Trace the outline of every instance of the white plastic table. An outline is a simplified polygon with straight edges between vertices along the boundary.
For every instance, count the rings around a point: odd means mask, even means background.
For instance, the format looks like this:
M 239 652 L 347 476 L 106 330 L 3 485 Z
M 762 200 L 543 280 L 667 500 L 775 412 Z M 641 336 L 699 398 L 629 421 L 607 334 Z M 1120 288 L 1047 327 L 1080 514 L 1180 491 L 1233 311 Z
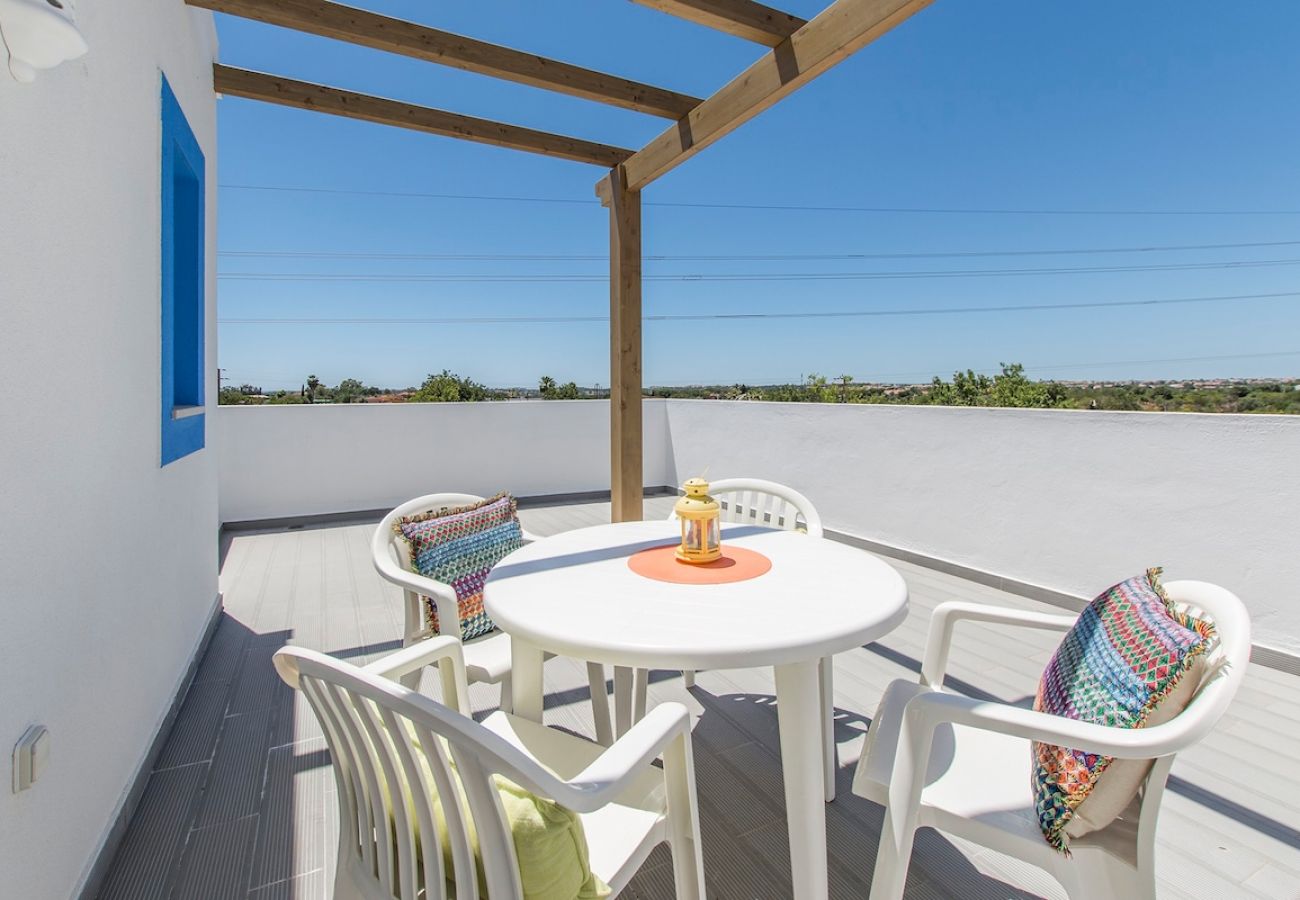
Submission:
M 487 612 L 512 640 L 512 684 L 514 713 L 541 722 L 543 706 L 542 666 L 544 652 L 621 667 L 700 670 L 774 666 L 794 891 L 795 898 L 826 898 L 828 891 L 824 800 L 828 797 L 824 771 L 820 659 L 874 641 L 901 624 L 907 613 L 907 588 L 901 576 L 882 560 L 849 546 L 797 533 L 742 525 L 723 525 L 723 542 L 760 552 L 772 560 L 771 570 L 757 578 L 729 584 L 684 585 L 653 580 L 630 571 L 626 558 L 639 550 L 675 542 L 680 531 L 676 522 L 616 523 L 566 532 L 531 543 L 509 555 L 492 570 L 483 595 Z

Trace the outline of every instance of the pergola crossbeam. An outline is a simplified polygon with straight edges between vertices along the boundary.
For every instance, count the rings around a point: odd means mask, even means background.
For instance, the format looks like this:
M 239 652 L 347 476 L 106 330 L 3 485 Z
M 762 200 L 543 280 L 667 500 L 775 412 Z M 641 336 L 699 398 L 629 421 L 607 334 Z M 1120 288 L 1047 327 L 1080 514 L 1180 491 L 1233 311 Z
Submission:
M 564 159 L 608 167 L 616 166 L 631 156 L 632 151 L 576 138 L 554 134 L 307 82 L 216 64 L 214 68 L 214 89 L 219 93 L 326 113 Z
M 632 156 L 624 165 L 627 189 L 639 190 L 861 49 L 934 1 L 932 0 L 838 0 Z M 603 180 L 596 189 L 602 192 Z
M 190 5 L 477 73 L 667 118 L 679 119 L 701 102 L 698 98 L 414 23 L 324 0 L 185 0 Z
M 750 0 L 635 0 L 635 2 L 725 33 L 771 47 L 777 46 L 806 24 L 806 20 Z

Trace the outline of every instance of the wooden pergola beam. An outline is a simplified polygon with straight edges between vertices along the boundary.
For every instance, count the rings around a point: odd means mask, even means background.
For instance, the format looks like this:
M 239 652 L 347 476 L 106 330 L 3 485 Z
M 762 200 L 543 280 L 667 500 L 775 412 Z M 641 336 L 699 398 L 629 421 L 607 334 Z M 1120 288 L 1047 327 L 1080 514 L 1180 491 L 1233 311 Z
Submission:
M 633 110 L 678 120 L 701 102 L 698 98 L 577 66 L 325 0 L 185 0 L 190 5 L 313 34 Z
M 633 0 L 638 3 L 695 23 L 770 47 L 776 47 L 806 24 L 806 20 L 750 0 Z
M 627 188 L 633 191 L 641 189 L 895 27 L 935 0 L 838 0 L 632 156 L 624 165 Z M 597 191 L 603 196 L 605 180 L 597 184 Z
M 611 492 L 612 522 L 639 521 L 643 518 L 642 342 L 642 277 L 641 192 L 626 189 L 620 169 L 613 169 L 605 180 L 605 195 L 610 219 L 610 326 Z
M 214 69 L 214 90 L 219 93 L 326 113 L 564 159 L 608 167 L 617 165 L 630 157 L 633 151 L 575 138 L 477 118 L 321 85 L 215 64 Z

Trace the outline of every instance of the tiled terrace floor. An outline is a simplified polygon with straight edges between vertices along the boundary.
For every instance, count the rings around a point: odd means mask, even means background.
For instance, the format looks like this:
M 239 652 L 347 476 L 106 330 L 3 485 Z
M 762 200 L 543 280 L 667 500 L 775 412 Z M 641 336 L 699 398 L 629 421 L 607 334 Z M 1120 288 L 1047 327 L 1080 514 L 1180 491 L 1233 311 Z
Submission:
M 367 558 L 372 522 L 325 528 L 238 534 L 228 540 L 221 574 L 226 610 L 100 896 L 130 900 L 157 898 L 327 898 L 335 848 L 337 815 L 327 752 L 310 712 L 275 676 L 269 657 L 286 641 L 364 662 L 400 646 L 400 596 L 376 576 Z M 1158 860 L 1161 898 L 1300 898 L 1300 805 L 1294 798 L 1300 730 L 1300 680 L 1253 664 L 1234 710 L 1209 741 L 1178 758 L 1160 822 Z M 698 716 L 695 738 L 706 869 L 710 898 L 789 897 L 789 877 L 773 683 L 770 669 L 700 673 L 696 689 L 688 694 L 676 673 L 654 673 L 651 699 L 685 701 Z M 827 810 L 833 897 L 865 897 L 882 815 L 882 809 L 851 795 L 847 786 L 877 699 L 890 678 L 916 676 L 929 609 L 944 599 L 958 598 L 1035 608 L 1039 604 L 916 566 L 896 563 L 911 587 L 912 613 L 888 639 L 835 658 L 840 797 Z M 919 837 L 907 896 L 919 898 L 1062 897 L 1059 886 L 1038 871 L 927 830 Z M 959 631 L 952 670 L 961 690 L 1016 702 L 1029 695 L 1053 645 L 1052 636 L 1026 632 L 1009 635 L 971 625 Z M 559 658 L 547 664 L 547 722 L 591 734 L 584 668 Z M 525 526 L 541 535 L 608 521 L 608 503 L 524 509 Z M 653 898 L 673 896 L 668 856 L 659 852 L 623 896 Z M 478 685 L 470 693 L 477 709 L 495 706 L 495 689 Z M 669 499 L 648 500 L 648 516 L 666 514 Z

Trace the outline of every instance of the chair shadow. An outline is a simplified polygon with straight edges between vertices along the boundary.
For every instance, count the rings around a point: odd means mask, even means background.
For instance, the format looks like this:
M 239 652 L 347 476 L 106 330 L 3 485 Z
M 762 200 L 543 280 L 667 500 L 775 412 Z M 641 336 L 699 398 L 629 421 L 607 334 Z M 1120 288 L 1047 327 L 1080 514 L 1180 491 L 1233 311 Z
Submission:
M 785 820 L 785 803 L 781 773 L 777 701 L 773 695 L 749 693 L 714 695 L 697 685 L 689 691 L 703 709 L 693 734 L 698 770 L 715 770 L 719 764 L 726 766 L 726 777 L 697 779 L 702 812 L 736 810 L 740 804 L 761 804 Z M 882 828 L 884 808 L 851 792 L 856 759 L 839 758 L 836 775 L 836 799 L 826 806 L 832 892 L 864 897 L 869 888 Z M 1029 900 L 1038 896 L 983 873 L 955 844 L 933 829 L 918 830 L 905 896 L 993 896 Z M 778 854 L 776 841 L 765 842 L 760 849 L 742 835 L 725 850 L 744 856 L 726 868 L 740 864 L 771 868 L 788 885 L 790 874 L 787 842 Z M 854 711 L 835 708 L 834 731 L 837 746 L 865 736 L 872 720 Z M 748 738 L 743 747 L 728 746 Z M 711 754 L 712 760 L 701 760 L 702 754 Z

